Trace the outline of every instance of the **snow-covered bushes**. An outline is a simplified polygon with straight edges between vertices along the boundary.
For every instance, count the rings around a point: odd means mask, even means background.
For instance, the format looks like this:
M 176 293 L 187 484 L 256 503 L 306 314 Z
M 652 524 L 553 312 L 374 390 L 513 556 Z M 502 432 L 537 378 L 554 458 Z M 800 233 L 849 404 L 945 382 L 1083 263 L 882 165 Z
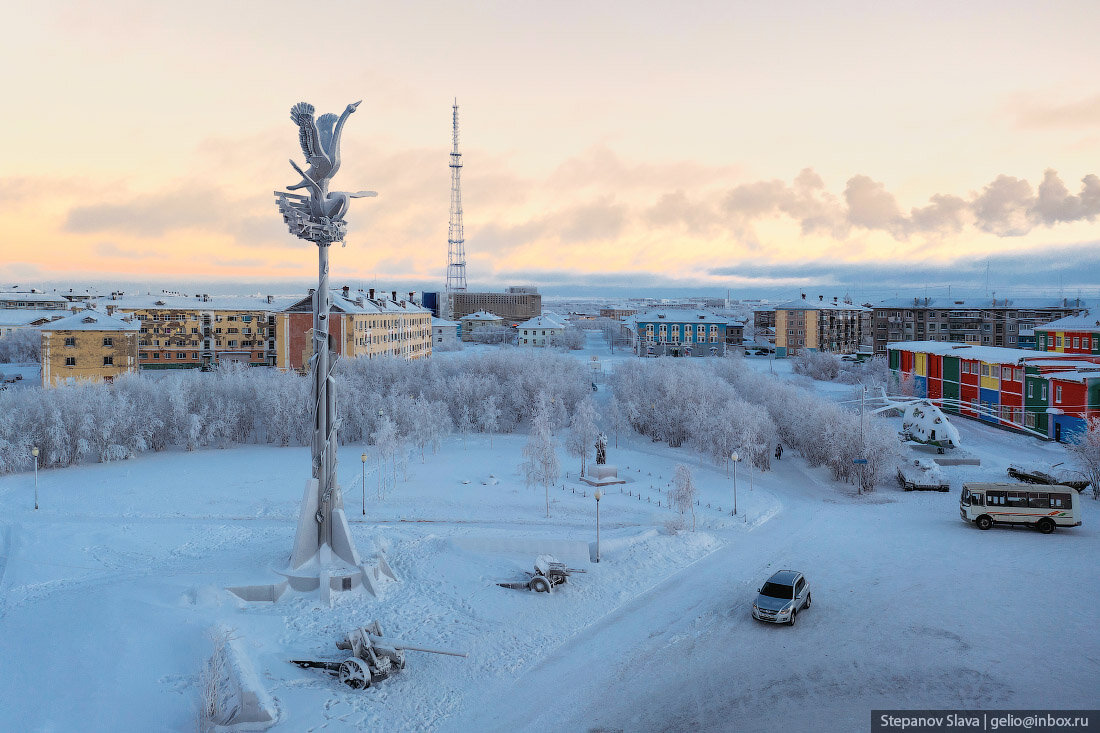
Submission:
M 41 332 L 35 328 L 20 328 L 0 337 L 0 363 L 23 363 L 40 362 L 41 340 Z
M 861 361 L 847 361 L 834 354 L 819 352 L 804 352 L 792 358 L 792 369 L 794 373 L 807 376 L 820 381 L 834 381 L 846 384 L 862 384 L 874 388 L 891 384 L 893 377 L 885 357 L 879 356 Z
M 824 352 L 808 351 L 799 354 L 792 358 L 792 370 L 797 374 L 805 375 L 820 381 L 835 381 L 840 374 L 842 362 L 839 356 Z
M 1090 480 L 1093 498 L 1100 499 L 1100 418 L 1089 418 L 1087 430 L 1078 433 L 1076 443 L 1067 444 L 1067 448 L 1086 477 Z
M 143 451 L 177 447 L 224 446 L 235 443 L 272 443 L 278 445 L 307 445 L 312 437 L 308 378 L 268 369 L 227 367 L 210 373 L 186 372 L 127 375 L 110 384 L 85 383 L 44 390 L 11 390 L 0 392 L 0 474 L 32 467 L 31 447 L 40 447 L 40 466 L 66 466 L 76 463 L 125 459 Z M 363 444 L 378 430 L 381 420 L 391 420 L 397 444 L 437 448 L 441 438 L 458 425 L 480 432 L 511 432 L 526 419 L 541 392 L 552 396 L 547 417 L 555 429 L 566 423 L 578 402 L 590 394 L 589 378 L 582 364 L 574 358 L 546 351 L 506 350 L 449 359 L 408 362 L 399 359 L 341 360 L 337 366 L 337 395 L 341 442 Z
M 759 469 L 767 469 L 778 441 L 800 452 L 811 466 L 827 466 L 837 480 L 860 484 L 865 490 L 889 478 L 902 453 L 894 431 L 883 420 L 864 418 L 861 432 L 860 415 L 803 389 L 745 367 L 740 359 L 718 359 L 701 362 L 665 359 L 622 363 L 610 378 L 615 397 L 608 413 L 613 422 L 623 421 L 640 433 L 673 446 L 688 444 L 721 464 L 735 451 Z M 855 458 L 867 458 L 867 465 L 852 464 Z

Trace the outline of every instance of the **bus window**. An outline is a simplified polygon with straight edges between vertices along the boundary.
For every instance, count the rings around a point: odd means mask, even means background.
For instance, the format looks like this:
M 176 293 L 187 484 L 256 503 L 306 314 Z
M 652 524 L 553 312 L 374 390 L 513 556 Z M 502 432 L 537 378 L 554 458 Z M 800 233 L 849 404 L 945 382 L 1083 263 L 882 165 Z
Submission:
M 1071 495 L 1058 493 L 1052 493 L 1050 496 L 1050 508 L 1066 509 L 1066 510 L 1070 509 L 1072 504 Z
M 964 486 L 962 493 L 961 499 L 962 503 L 967 504 L 970 497 L 969 489 Z
M 1007 494 L 1005 505 L 1009 507 L 1022 508 L 1028 506 L 1027 492 L 1019 491 L 1008 491 Z
M 1002 491 L 986 491 L 987 504 L 991 506 L 1004 506 L 1006 503 L 1006 492 Z
M 1049 508 L 1050 504 L 1049 495 L 1045 492 L 1029 492 L 1029 506 L 1032 508 Z
M 972 493 L 970 496 L 970 506 L 983 506 L 983 496 L 978 493 Z

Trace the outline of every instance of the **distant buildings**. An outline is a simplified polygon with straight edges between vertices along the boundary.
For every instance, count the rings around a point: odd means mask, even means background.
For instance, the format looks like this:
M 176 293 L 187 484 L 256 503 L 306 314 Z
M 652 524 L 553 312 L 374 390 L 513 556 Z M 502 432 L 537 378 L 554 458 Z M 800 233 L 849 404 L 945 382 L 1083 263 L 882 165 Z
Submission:
M 792 356 L 804 351 L 817 351 L 843 354 L 856 353 L 860 349 L 862 334 L 862 316 L 867 311 L 864 307 L 841 301 L 834 297 L 831 302 L 818 295 L 818 301 L 808 300 L 804 294 L 801 299 L 777 305 L 775 309 L 775 348 L 777 357 Z
M 542 315 L 519 324 L 516 331 L 517 345 L 522 346 L 544 347 L 554 344 L 562 343 L 566 327 L 564 323 L 549 315 Z
M 926 340 L 989 346 L 1020 347 L 1028 343 L 1020 343 L 1020 333 L 1061 318 L 1081 313 L 1088 305 L 1080 299 L 1026 298 L 909 298 L 882 301 L 873 306 L 873 346 L 875 354 L 884 354 L 891 343 Z
M 1034 349 L 1042 351 L 1075 354 L 1100 354 L 1100 317 L 1091 315 L 1089 309 L 1078 314 L 1062 318 L 1034 328 Z
M 623 308 L 599 308 L 599 316 L 602 317 L 614 319 L 626 318 L 637 313 L 637 309 Z
M 120 375 L 138 371 L 138 322 L 125 320 L 92 310 L 85 310 L 49 323 L 41 327 L 41 377 L 43 388 L 84 380 L 111 382 Z
M 352 358 L 372 358 L 387 356 L 413 360 L 430 356 L 432 351 L 431 312 L 413 302 L 411 292 L 408 299 L 399 299 L 396 290 L 385 293 L 374 289 L 353 291 L 348 287 L 330 292 L 329 341 L 331 350 L 341 356 Z M 275 315 L 275 365 L 282 370 L 308 371 L 312 355 L 313 311 L 311 293 Z
M 887 348 L 890 368 L 912 386 L 912 395 L 940 401 L 944 410 L 1036 436 L 1069 443 L 1085 429 L 1087 420 L 1100 415 L 1100 353 L 1054 353 L 1014 348 L 927 341 L 892 343 Z
M 461 324 L 458 322 L 431 317 L 432 339 L 432 343 L 433 349 L 440 348 L 452 348 L 457 345 L 460 337 Z
M 508 287 L 504 293 L 486 292 L 452 292 L 452 318 L 461 321 L 465 316 L 481 311 L 493 314 L 513 324 L 525 321 L 542 314 L 542 298 L 535 287 Z
M 728 326 L 728 319 L 705 311 L 673 309 L 661 309 L 638 313 L 627 321 L 632 333 L 632 343 L 635 354 L 639 356 L 661 356 L 684 357 L 722 356 L 726 353 L 726 333 Z
M 478 311 L 460 318 L 462 341 L 474 341 L 479 334 L 483 336 L 490 331 L 503 331 L 505 321 L 498 315 L 485 311 Z

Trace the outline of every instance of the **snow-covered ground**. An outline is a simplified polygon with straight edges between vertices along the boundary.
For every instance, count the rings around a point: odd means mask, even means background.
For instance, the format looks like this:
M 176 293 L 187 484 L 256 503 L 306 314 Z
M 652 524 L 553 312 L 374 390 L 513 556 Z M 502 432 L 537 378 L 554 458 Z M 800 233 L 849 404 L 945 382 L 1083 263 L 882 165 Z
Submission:
M 331 609 L 310 598 L 288 597 L 276 604 L 241 604 L 222 590 L 227 585 L 274 582 L 289 553 L 309 460 L 308 449 L 260 447 L 146 454 L 130 461 L 40 472 L 35 512 L 33 473 L 0 477 L 0 730 L 193 730 L 199 669 L 211 650 L 206 630 L 219 623 L 233 629 L 279 708 L 278 730 L 721 730 L 864 729 L 875 707 L 1090 707 L 1100 686 L 1100 649 L 1094 604 L 1100 593 L 1098 503 L 1084 499 L 1084 526 L 1046 536 L 1027 530 L 980 531 L 958 519 L 958 486 L 966 479 L 1004 480 L 1009 462 L 1063 460 L 1064 449 L 958 419 L 966 452 L 982 459 L 982 466 L 945 467 L 952 493 L 904 493 L 889 485 L 864 498 L 788 452 L 763 475 L 738 469 L 738 517 L 731 517 L 732 477 L 700 456 L 637 436 L 612 438 L 608 456 L 630 483 L 609 489 L 600 504 L 602 563 L 562 557 L 586 571 L 549 595 L 499 588 L 495 581 L 517 579 L 533 564 L 534 554 L 506 550 L 515 541 L 595 541 L 595 506 L 590 487 L 577 482 L 578 460 L 560 453 L 567 475 L 551 493 L 551 518 L 546 518 L 543 490 L 525 486 L 519 470 L 526 435 L 451 437 L 437 454 L 411 455 L 404 475 L 381 496 L 370 448 L 363 517 L 360 447 L 342 448 L 341 482 L 355 540 L 365 556 L 383 550 L 401 581 L 383 586 L 381 597 L 341 597 Z M 378 619 L 388 636 L 470 653 L 468 659 L 410 652 L 406 671 L 366 691 L 351 691 L 326 674 L 289 665 L 289 658 L 340 658 L 334 642 L 349 629 Z M 814 603 L 793 628 L 765 626 L 748 617 L 755 588 L 776 568 L 804 571 L 811 583 Z M 677 462 L 690 466 L 701 489 L 696 531 L 669 534 L 664 526 L 675 517 L 664 494 Z M 608 363 L 629 357 L 593 343 L 578 358 Z M 847 385 L 812 385 L 841 400 L 852 391 Z

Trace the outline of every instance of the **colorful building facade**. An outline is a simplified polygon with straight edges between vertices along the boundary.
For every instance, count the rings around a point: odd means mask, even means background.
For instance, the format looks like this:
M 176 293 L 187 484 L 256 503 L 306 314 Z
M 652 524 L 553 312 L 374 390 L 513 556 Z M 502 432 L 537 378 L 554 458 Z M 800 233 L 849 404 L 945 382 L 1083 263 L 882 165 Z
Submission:
M 728 319 L 706 311 L 682 309 L 662 309 L 641 312 L 629 319 L 635 355 L 646 357 L 668 356 L 677 357 L 725 356 Z
M 890 367 L 911 390 L 913 396 L 932 399 L 946 411 L 1047 439 L 1068 442 L 1087 427 L 1087 419 L 1100 416 L 1100 355 L 1084 354 L 1052 355 L 1024 349 L 944 343 L 936 341 L 892 343 L 887 347 Z
M 817 351 L 844 354 L 857 353 L 860 349 L 866 308 L 833 298 L 831 302 L 820 296 L 817 301 L 809 300 L 803 295 L 802 299 L 777 305 L 775 309 L 775 345 L 777 357 L 793 356 L 804 351 Z
M 1087 310 L 1078 315 L 1066 317 L 1035 328 L 1035 349 L 1041 351 L 1071 354 L 1081 354 L 1100 355 L 1100 317 L 1094 316 Z

